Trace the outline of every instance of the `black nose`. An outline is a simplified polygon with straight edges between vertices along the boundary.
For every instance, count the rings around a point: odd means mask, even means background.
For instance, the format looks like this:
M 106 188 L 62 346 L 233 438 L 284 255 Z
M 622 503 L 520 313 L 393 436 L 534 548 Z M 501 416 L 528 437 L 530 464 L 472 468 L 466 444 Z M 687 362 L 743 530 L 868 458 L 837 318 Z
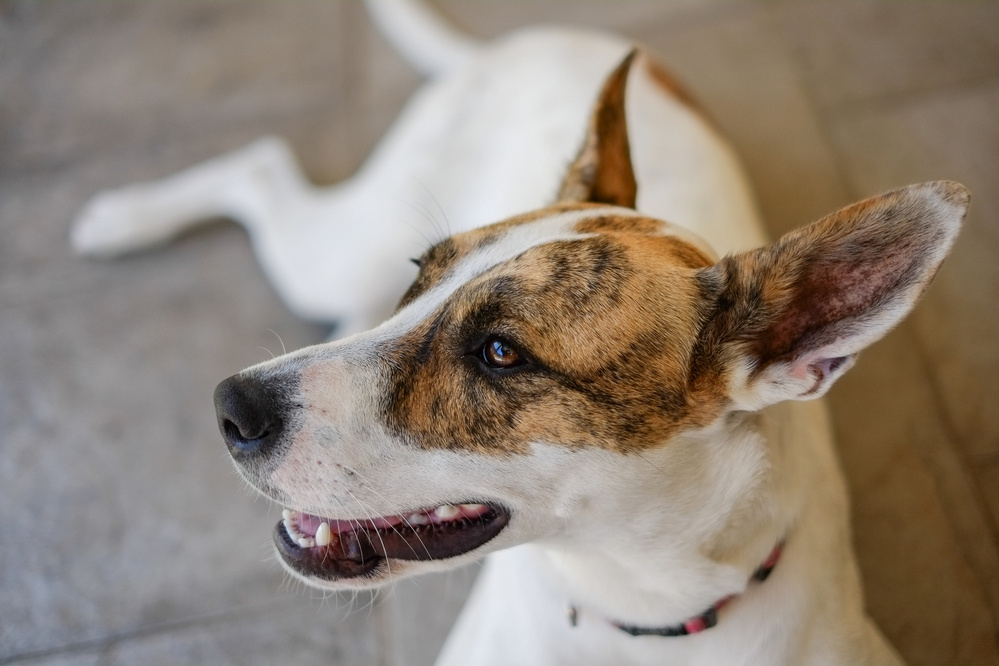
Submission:
M 215 389 L 214 402 L 220 431 L 232 456 L 238 458 L 266 453 L 280 437 L 285 416 L 284 402 L 275 390 L 271 389 L 261 380 L 234 375 L 222 381 Z

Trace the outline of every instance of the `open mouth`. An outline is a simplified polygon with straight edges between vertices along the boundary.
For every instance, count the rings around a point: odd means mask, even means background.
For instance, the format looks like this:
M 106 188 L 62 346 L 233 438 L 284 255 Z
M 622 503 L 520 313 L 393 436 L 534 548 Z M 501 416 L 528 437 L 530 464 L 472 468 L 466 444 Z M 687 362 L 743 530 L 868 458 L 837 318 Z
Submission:
M 499 507 L 486 504 L 450 504 L 404 514 L 361 520 L 333 520 L 291 510 L 283 511 L 283 521 L 275 527 L 274 540 L 278 551 L 287 564 L 302 575 L 330 580 L 356 577 L 371 573 L 385 558 L 426 561 L 450 558 L 467 553 L 483 545 L 497 535 L 509 522 L 509 512 Z

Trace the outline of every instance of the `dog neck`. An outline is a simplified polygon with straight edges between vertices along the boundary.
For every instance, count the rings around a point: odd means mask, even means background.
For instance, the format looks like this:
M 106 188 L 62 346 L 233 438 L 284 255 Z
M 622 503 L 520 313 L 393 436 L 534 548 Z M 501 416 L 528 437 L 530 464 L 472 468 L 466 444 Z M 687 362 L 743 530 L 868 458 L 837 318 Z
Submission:
M 718 613 L 722 608 L 735 599 L 739 595 L 730 595 L 719 600 L 704 612 L 697 616 L 675 625 L 658 627 L 648 627 L 624 624 L 617 621 L 609 621 L 614 626 L 630 636 L 650 636 L 671 637 L 684 636 L 702 632 L 715 626 L 718 621 Z M 784 543 L 778 543 L 767 558 L 754 573 L 750 582 L 763 582 L 769 577 L 780 558 Z M 577 627 L 580 608 L 575 605 L 570 605 L 568 611 L 570 626 Z
M 632 459 L 633 468 L 604 471 L 605 475 L 622 479 L 615 489 L 622 500 L 600 513 L 591 508 L 584 531 L 564 534 L 537 544 L 543 565 L 560 584 L 562 597 L 596 614 L 631 626 L 650 627 L 673 626 L 699 616 L 722 599 L 742 594 L 762 562 L 766 562 L 773 548 L 792 531 L 803 506 L 805 486 L 795 481 L 795 469 L 808 447 L 793 448 L 793 441 L 803 439 L 807 419 L 788 417 L 800 409 L 801 403 L 775 406 L 759 414 L 735 413 L 702 432 L 678 438 L 659 451 L 648 451 Z

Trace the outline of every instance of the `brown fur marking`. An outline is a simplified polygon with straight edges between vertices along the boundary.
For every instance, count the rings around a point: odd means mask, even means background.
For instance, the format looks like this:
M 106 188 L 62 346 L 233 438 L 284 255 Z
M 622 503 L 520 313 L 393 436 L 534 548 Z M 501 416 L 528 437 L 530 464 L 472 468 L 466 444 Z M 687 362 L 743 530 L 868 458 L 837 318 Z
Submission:
M 706 401 L 688 391 L 687 378 L 691 348 L 701 321 L 694 270 L 705 262 L 690 263 L 693 253 L 676 237 L 617 232 L 539 245 L 475 278 L 455 292 L 430 320 L 382 350 L 390 376 L 384 408 L 388 426 L 414 445 L 430 449 L 452 449 L 502 455 L 525 452 L 533 441 L 571 446 L 598 446 L 625 453 L 661 444 L 681 428 L 707 423 L 721 408 L 721 401 Z M 477 352 L 490 336 L 499 336 L 529 360 L 528 365 L 506 370 L 494 370 L 480 360 Z M 471 237 L 455 237 L 456 246 L 476 243 Z

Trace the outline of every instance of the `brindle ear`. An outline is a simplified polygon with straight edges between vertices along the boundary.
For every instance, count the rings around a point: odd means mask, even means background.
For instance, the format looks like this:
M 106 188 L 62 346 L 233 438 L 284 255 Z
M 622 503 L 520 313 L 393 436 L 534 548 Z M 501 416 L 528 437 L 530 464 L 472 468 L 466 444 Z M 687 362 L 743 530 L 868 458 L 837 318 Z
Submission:
M 948 253 L 967 211 L 970 193 L 959 183 L 940 181 L 905 187 L 854 204 L 805 227 L 790 232 L 770 246 L 727 258 L 699 273 L 700 288 L 712 304 L 695 353 L 693 388 L 724 385 L 736 408 L 753 410 L 786 399 L 808 399 L 820 396 L 851 366 L 858 352 L 883 336 L 909 313 Z
M 628 72 L 639 50 L 634 48 L 607 78 L 601 91 L 589 123 L 587 137 L 579 153 L 568 170 L 559 192 L 558 199 L 559 203 L 576 202 L 606 203 L 635 209 L 637 187 L 631 161 L 625 110 L 625 95 Z

